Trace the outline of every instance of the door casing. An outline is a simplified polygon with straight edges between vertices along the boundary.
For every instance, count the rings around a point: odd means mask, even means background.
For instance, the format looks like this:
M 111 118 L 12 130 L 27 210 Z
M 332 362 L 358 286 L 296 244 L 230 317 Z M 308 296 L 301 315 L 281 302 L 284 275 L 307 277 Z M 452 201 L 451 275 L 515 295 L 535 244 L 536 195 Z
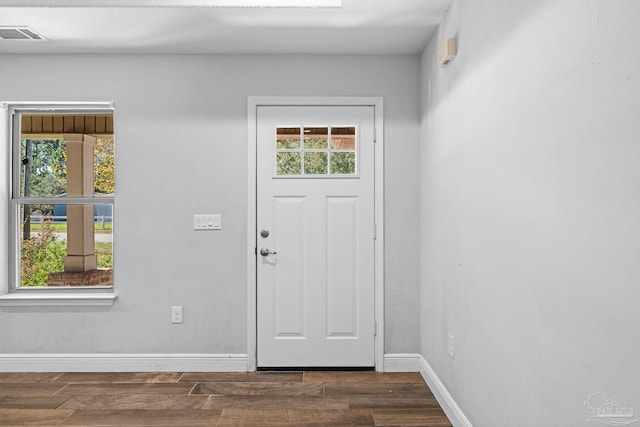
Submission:
M 375 206 L 374 219 L 376 226 L 376 238 L 374 246 L 375 269 L 374 273 L 375 303 L 374 311 L 375 315 L 376 331 L 374 350 L 375 367 L 377 371 L 383 371 L 384 347 L 384 186 L 384 148 L 383 97 L 305 97 L 249 96 L 248 100 L 248 173 L 247 252 L 247 339 L 248 371 L 257 370 L 257 272 L 256 266 L 257 194 L 256 176 L 257 158 L 257 110 L 259 106 L 374 106 L 375 146 L 374 162 L 375 178 L 374 190 Z

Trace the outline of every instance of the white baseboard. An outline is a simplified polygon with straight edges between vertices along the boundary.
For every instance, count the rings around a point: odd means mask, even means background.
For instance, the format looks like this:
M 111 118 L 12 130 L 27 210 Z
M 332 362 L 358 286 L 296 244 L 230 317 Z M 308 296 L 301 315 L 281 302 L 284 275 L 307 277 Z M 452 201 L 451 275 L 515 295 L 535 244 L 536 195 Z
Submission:
M 248 355 L 244 354 L 0 354 L 0 372 L 245 372 L 249 371 Z
M 389 353 L 384 355 L 383 368 L 384 372 L 419 372 L 421 354 L 405 353 Z
M 438 402 L 454 427 L 473 427 L 471 423 L 460 408 L 429 364 L 420 354 L 419 357 L 419 371 Z

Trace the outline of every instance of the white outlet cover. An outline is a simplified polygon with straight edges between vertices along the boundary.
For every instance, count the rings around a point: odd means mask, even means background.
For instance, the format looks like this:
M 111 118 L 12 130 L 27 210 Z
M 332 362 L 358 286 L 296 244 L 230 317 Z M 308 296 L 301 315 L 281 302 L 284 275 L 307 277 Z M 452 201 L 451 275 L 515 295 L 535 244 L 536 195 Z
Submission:
M 183 313 L 182 306 L 172 306 L 171 309 L 171 322 L 175 324 L 176 323 L 182 323 L 183 321 Z

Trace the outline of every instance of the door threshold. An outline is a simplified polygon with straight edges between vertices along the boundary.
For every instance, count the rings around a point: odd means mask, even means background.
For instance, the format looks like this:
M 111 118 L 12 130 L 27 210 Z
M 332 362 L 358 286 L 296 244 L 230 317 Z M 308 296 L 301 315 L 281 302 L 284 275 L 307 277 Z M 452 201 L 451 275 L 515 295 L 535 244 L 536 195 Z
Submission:
M 374 371 L 376 367 L 258 367 L 256 371 L 261 372 L 268 371 L 289 372 L 312 371 L 342 371 L 346 372 L 353 371 Z

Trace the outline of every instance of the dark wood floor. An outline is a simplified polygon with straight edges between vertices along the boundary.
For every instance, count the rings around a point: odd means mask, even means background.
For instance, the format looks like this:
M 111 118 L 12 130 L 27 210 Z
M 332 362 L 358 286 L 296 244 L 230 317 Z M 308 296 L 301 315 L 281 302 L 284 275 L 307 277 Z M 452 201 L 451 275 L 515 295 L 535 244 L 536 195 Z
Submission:
M 0 426 L 32 425 L 49 426 L 348 426 L 452 426 L 419 374 L 415 373 L 379 373 L 367 371 L 341 372 L 307 371 L 303 372 L 212 373 L 0 373 Z

